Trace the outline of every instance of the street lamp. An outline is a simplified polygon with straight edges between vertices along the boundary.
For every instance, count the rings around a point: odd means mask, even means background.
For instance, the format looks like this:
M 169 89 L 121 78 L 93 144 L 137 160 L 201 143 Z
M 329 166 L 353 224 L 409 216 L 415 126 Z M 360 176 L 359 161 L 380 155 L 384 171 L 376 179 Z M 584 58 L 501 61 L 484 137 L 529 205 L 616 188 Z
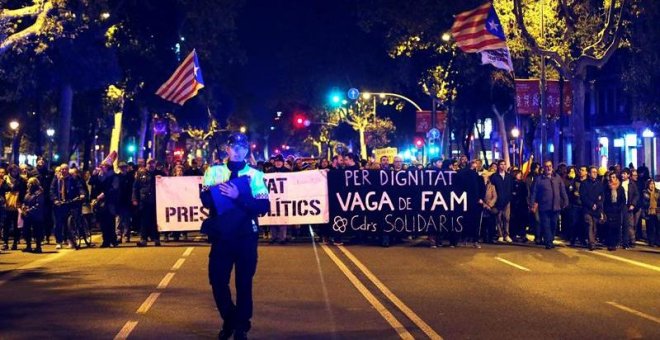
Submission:
M 512 137 L 517 139 L 520 135 L 520 130 L 516 127 L 514 127 L 511 131 L 511 133 Z
M 19 150 L 20 142 L 18 139 L 18 131 L 20 124 L 15 120 L 14 120 L 9 123 L 9 128 L 13 131 L 14 135 L 13 134 L 12 147 L 12 157 L 13 163 L 18 164 L 19 162 Z
M 247 130 L 246 126 L 241 126 L 239 130 L 241 133 L 245 133 Z
M 451 34 L 447 32 L 443 33 L 441 37 L 442 41 L 447 42 L 451 39 Z
M 513 127 L 511 131 L 511 135 L 513 138 L 512 144 L 513 148 L 513 160 L 512 164 L 515 166 L 516 165 L 516 161 L 517 141 L 520 135 L 520 131 L 517 127 Z

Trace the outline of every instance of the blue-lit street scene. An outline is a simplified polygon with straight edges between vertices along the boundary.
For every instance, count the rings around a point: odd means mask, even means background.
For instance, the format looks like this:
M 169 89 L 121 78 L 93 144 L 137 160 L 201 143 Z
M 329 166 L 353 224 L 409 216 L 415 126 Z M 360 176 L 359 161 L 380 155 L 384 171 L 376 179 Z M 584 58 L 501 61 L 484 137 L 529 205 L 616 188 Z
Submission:
M 333 0 L 0 0 L 0 339 L 660 339 L 660 2 L 653 0 Z

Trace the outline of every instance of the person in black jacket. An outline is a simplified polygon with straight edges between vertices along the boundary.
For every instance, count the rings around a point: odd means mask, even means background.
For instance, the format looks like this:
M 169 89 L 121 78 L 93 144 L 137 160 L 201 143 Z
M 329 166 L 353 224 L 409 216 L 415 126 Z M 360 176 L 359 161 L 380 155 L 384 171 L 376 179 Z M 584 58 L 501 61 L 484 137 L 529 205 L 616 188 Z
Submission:
M 156 202 L 155 181 L 157 176 L 164 176 L 163 172 L 156 169 L 156 164 L 155 160 L 151 159 L 147 161 L 146 168 L 140 169 L 136 175 L 133 186 L 132 201 L 133 205 L 138 207 L 138 213 L 140 216 L 140 233 L 141 239 L 137 244 L 138 247 L 143 247 L 147 245 L 148 237 L 154 241 L 155 246 L 161 246 L 156 220 Z
M 514 170 L 513 173 L 514 180 L 512 188 L 511 199 L 511 211 L 516 212 L 511 215 L 511 223 L 510 221 L 512 235 L 517 238 L 522 242 L 527 242 L 527 237 L 526 226 L 528 223 L 528 213 L 529 208 L 528 203 L 528 192 L 527 187 L 522 178 L 522 172 L 519 170 Z
M 132 189 L 134 178 L 134 174 L 129 173 L 128 165 L 123 162 L 119 162 L 119 168 L 120 172 L 116 174 L 119 182 L 119 195 L 117 207 L 117 217 L 116 230 L 118 241 L 118 243 L 122 243 L 122 238 L 126 243 L 130 242 L 132 209 L 131 204 Z
M 615 172 L 608 175 L 609 181 L 604 193 L 603 209 L 606 217 L 607 238 L 606 242 L 608 251 L 615 251 L 620 242 L 622 229 L 623 213 L 626 206 L 626 201 L 625 192 Z
M 263 173 L 246 164 L 245 158 L 249 150 L 249 145 L 246 135 L 235 133 L 229 137 L 226 149 L 229 156 L 228 163 L 209 167 L 204 176 L 200 196 L 203 206 L 209 209 L 209 217 L 202 225 L 202 230 L 208 234 L 211 247 L 209 258 L 209 278 L 215 301 L 221 317 L 224 321 L 219 335 L 219 339 L 229 339 L 234 333 L 234 339 L 246 339 L 250 329 L 253 305 L 252 298 L 252 280 L 256 271 L 258 231 L 256 220 L 257 216 L 268 212 L 270 205 L 268 198 L 268 190 L 264 184 Z M 235 267 L 236 304 L 232 300 L 229 284 L 232 269 Z M 230 181 L 246 176 L 250 187 L 245 187 Z M 221 212 L 217 210 L 214 200 L 220 201 L 224 197 L 226 210 Z M 217 198 L 213 197 L 216 185 L 219 193 Z
M 57 244 L 55 249 L 61 249 L 64 238 L 70 242 L 68 247 L 78 249 L 77 243 L 67 225 L 67 219 L 76 205 L 86 198 L 85 189 L 82 187 L 81 182 L 72 177 L 69 172 L 68 164 L 64 163 L 59 167 L 60 171 L 56 178 L 52 181 L 50 189 L 50 197 L 54 207 L 55 223 L 55 227 L 54 231 Z
M 20 207 L 24 198 L 27 188 L 26 181 L 20 174 L 19 168 L 15 163 L 8 166 L 7 172 L 10 174 L 5 177 L 5 181 L 10 187 L 8 198 L 5 204 L 5 219 L 3 227 L 3 243 L 2 250 L 7 250 L 10 234 L 12 235 L 13 241 L 11 249 L 16 251 L 20 240 L 20 230 L 17 225 L 18 217 L 18 207 Z
M 475 248 L 480 248 L 479 242 L 480 234 L 479 225 L 481 213 L 481 207 L 480 202 L 482 202 L 485 194 L 485 182 L 479 175 L 476 170 L 477 166 L 477 162 L 472 160 L 469 167 L 464 167 L 457 172 L 456 186 L 459 196 L 461 191 L 465 191 L 467 195 L 467 209 L 463 225 L 465 238 L 470 240 Z
M 598 169 L 593 166 L 589 168 L 589 174 L 587 179 L 581 183 L 579 190 L 579 195 L 582 208 L 582 216 L 585 224 L 589 250 L 594 250 L 595 248 L 597 231 L 596 228 L 602 212 L 603 196 L 603 187 L 602 183 L 598 178 Z
M 117 210 L 119 195 L 119 179 L 114 172 L 112 163 L 103 161 L 100 168 L 95 170 L 90 180 L 98 190 L 98 194 L 92 197 L 91 205 L 96 211 L 96 218 L 100 225 L 103 237 L 101 248 L 114 247 L 118 247 L 118 242 L 115 227 L 115 219 L 117 215 Z
M 497 164 L 497 172 L 492 175 L 490 179 L 496 190 L 497 194 L 497 201 L 495 207 L 498 211 L 496 219 L 496 225 L 498 233 L 498 242 L 512 242 L 509 229 L 511 193 L 512 192 L 513 178 L 507 171 L 505 160 L 499 160 Z
M 27 192 L 24 199 L 21 212 L 24 220 L 23 235 L 26 243 L 26 247 L 22 252 L 27 252 L 42 253 L 42 247 L 41 247 L 44 235 L 44 225 L 46 207 L 45 202 L 45 196 L 44 191 L 40 184 L 39 180 L 35 177 L 28 179 L 27 186 Z M 34 235 L 36 246 L 33 251 L 32 244 L 32 238 Z
M 624 209 L 623 216 L 622 244 L 625 250 L 634 246 L 635 242 L 635 235 L 636 221 L 635 216 L 639 208 L 640 195 L 639 190 L 635 182 L 630 178 L 631 172 L 629 168 L 624 168 L 621 173 L 621 187 L 624 189 L 626 201 L 626 208 Z

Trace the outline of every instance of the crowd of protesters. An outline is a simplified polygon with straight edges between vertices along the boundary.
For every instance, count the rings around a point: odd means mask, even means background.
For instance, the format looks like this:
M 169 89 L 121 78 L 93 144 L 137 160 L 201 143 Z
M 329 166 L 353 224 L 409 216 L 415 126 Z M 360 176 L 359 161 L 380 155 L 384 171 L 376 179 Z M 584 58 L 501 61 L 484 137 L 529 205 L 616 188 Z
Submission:
M 334 157 L 330 160 L 275 156 L 264 162 L 251 162 L 266 173 L 326 169 L 330 171 L 362 169 L 405 171 L 425 168 L 456 172 L 458 185 L 468 193 L 468 207 L 465 217 L 465 228 L 461 232 L 447 231 L 411 237 L 426 237 L 434 248 L 444 245 L 455 247 L 462 243 L 479 249 L 481 242 L 490 243 L 534 242 L 552 250 L 557 235 L 572 246 L 582 246 L 594 251 L 600 243 L 612 251 L 620 247 L 625 249 L 635 247 L 637 240 L 645 240 L 650 247 L 660 246 L 660 194 L 645 165 L 638 168 L 614 166 L 608 169 L 585 166 L 576 167 L 560 164 L 555 168 L 552 162 L 531 163 L 526 170 L 508 166 L 505 161 L 499 160 L 486 167 L 481 159 L 469 160 L 465 155 L 454 159 L 433 159 L 428 165 L 404 163 L 401 157 L 362 160 L 354 153 Z M 26 252 L 42 252 L 42 244 L 55 242 L 57 248 L 78 248 L 68 218 L 84 218 L 89 225 L 98 226 L 103 238 L 100 248 L 116 247 L 121 243 L 131 242 L 131 235 L 138 234 L 137 246 L 144 247 L 151 240 L 158 247 L 163 240 L 187 239 L 187 233 L 158 233 L 156 221 L 155 180 L 157 176 L 202 176 L 208 164 L 199 159 L 161 163 L 151 160 L 137 164 L 120 162 L 116 171 L 111 161 L 105 161 L 96 169 L 83 171 L 74 164 L 49 168 L 43 159 L 38 159 L 35 167 L 13 164 L 0 166 L 0 229 L 2 233 L 2 250 L 17 250 L 23 238 Z M 300 226 L 262 226 L 262 235 L 271 243 L 284 244 L 302 233 Z M 313 228 L 324 243 L 343 244 L 342 236 L 333 233 L 329 225 L 320 225 Z M 383 247 L 398 240 L 382 232 L 376 236 Z M 364 235 L 357 235 L 350 241 L 365 242 Z
M 486 167 L 481 159 L 470 160 L 463 155 L 455 159 L 434 159 L 425 166 L 421 164 L 406 164 L 401 157 L 362 160 L 355 154 L 349 153 L 343 156 L 335 156 L 330 160 L 307 160 L 279 155 L 257 165 L 266 172 L 285 172 L 318 169 L 338 170 L 363 169 L 398 171 L 407 171 L 419 169 L 434 169 L 457 172 L 456 184 L 469 193 L 465 227 L 461 232 L 450 231 L 426 235 L 431 246 L 435 248 L 444 244 L 453 247 L 470 242 L 473 247 L 479 248 L 481 242 L 490 243 L 534 242 L 548 249 L 555 248 L 555 240 L 559 237 L 571 246 L 582 246 L 594 251 L 600 243 L 612 252 L 620 247 L 626 249 L 635 247 L 637 240 L 645 240 L 650 247 L 660 246 L 660 229 L 658 225 L 660 214 L 660 194 L 646 166 L 622 168 L 617 165 L 608 169 L 591 166 L 569 166 L 562 163 L 555 167 L 551 161 L 540 163 L 529 163 L 527 168 L 508 167 L 504 160 L 495 161 Z M 270 243 L 287 243 L 287 226 L 270 226 Z M 324 242 L 342 244 L 343 240 L 326 225 L 315 228 Z M 388 234 L 377 235 L 382 246 L 389 246 L 394 240 Z M 362 242 L 362 234 L 354 239 Z M 295 233 L 297 227 L 288 226 Z
M 155 246 L 161 246 L 161 238 L 177 240 L 181 237 L 187 238 L 187 233 L 158 233 L 156 221 L 156 209 L 155 180 L 157 176 L 202 176 L 204 171 L 196 159 L 186 163 L 178 161 L 167 165 L 150 160 L 138 164 L 119 162 L 116 171 L 112 160 L 105 159 L 95 170 L 81 170 L 74 164 L 63 164 L 49 169 L 44 159 L 40 158 L 34 167 L 24 164 L 0 165 L 0 229 L 2 233 L 2 250 L 19 250 L 19 245 L 26 244 L 20 251 L 42 253 L 42 244 L 56 243 L 56 249 L 66 248 L 79 249 L 73 228 L 77 227 L 79 223 L 71 223 L 70 219 L 84 219 L 88 225 L 98 226 L 102 234 L 101 248 L 116 247 L 121 243 L 131 242 L 131 235 L 138 232 L 137 246 L 142 247 L 152 240 Z

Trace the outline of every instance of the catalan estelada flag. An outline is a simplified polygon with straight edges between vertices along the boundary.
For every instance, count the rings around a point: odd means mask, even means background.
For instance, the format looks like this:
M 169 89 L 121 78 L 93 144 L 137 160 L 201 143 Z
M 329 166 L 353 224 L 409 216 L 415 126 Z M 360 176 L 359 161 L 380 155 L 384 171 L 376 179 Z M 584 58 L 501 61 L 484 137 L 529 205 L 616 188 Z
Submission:
M 204 83 L 198 59 L 194 49 L 183 61 L 168 80 L 159 88 L 156 94 L 166 100 L 182 105 L 189 99 L 195 96 L 200 89 L 204 88 Z

